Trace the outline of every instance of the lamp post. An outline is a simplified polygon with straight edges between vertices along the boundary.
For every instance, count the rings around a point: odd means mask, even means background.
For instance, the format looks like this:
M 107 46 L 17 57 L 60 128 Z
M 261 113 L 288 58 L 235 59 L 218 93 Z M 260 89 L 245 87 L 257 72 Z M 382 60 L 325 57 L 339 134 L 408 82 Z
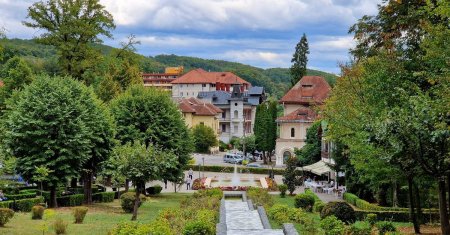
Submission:
M 205 162 L 204 161 L 204 157 L 202 157 L 203 166 L 202 171 L 203 179 L 205 177 L 204 174 L 204 168 Z

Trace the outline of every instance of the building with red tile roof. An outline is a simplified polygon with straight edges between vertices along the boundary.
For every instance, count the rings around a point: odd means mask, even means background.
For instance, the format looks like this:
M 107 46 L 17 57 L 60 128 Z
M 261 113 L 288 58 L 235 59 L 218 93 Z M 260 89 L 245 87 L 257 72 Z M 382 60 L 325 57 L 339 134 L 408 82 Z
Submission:
M 330 92 L 331 88 L 323 77 L 315 76 L 305 76 L 280 99 L 279 103 L 283 105 L 284 111 L 284 115 L 278 118 L 277 122 L 280 128 L 280 135 L 276 142 L 276 147 L 275 151 L 276 159 L 276 165 L 283 165 L 286 158 L 294 155 L 294 148 L 302 148 L 305 144 L 307 129 L 319 118 L 316 110 L 320 105 L 324 103 Z

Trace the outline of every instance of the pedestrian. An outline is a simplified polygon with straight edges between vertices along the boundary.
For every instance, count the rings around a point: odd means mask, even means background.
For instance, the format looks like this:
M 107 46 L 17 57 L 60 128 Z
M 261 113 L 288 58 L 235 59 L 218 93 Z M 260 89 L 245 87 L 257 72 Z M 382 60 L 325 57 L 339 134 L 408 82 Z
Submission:
M 167 189 L 167 183 L 168 183 L 167 179 L 164 179 L 165 189 Z
M 191 180 L 193 179 L 193 171 L 191 167 L 188 172 L 188 175 Z
M 191 186 L 191 183 L 192 179 L 188 177 L 186 180 L 187 190 L 190 190 Z

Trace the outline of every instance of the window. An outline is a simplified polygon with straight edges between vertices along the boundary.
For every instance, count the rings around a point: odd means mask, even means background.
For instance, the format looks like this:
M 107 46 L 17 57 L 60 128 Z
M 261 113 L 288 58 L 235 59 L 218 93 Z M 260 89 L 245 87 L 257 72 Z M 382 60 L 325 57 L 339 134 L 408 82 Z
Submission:
M 233 104 L 236 106 L 239 104 L 237 103 Z
M 283 154 L 283 157 L 285 162 L 292 156 L 290 152 L 289 151 L 285 151 Z
M 206 84 L 202 84 L 202 87 L 206 87 Z
M 238 131 L 238 125 L 236 124 L 234 124 L 234 131 L 232 132 L 237 133 Z
M 238 117 L 238 111 L 236 109 L 234 112 L 234 118 L 237 119 Z
M 204 123 L 205 122 L 200 122 L 200 126 L 201 124 L 203 127 Z
M 183 85 L 181 83 L 180 88 L 183 88 Z
M 291 137 L 294 138 L 295 136 L 295 128 L 291 128 Z
M 222 124 L 222 132 L 226 132 L 226 124 Z
M 211 84 L 211 87 L 216 87 L 216 85 L 215 84 Z
M 180 96 L 183 96 L 183 92 L 180 92 Z
M 226 112 L 222 112 L 222 118 L 225 119 L 226 117 Z
M 305 88 L 311 88 L 314 86 L 311 84 L 302 84 L 302 87 Z

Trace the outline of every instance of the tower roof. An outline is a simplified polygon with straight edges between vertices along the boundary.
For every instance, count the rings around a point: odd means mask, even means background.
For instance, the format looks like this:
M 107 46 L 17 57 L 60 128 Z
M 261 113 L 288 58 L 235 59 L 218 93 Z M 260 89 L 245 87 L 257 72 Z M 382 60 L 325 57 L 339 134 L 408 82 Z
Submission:
M 320 104 L 324 102 L 324 101 L 328 96 L 331 90 L 330 86 L 324 78 L 319 76 L 305 76 L 295 85 L 280 99 L 279 103 L 292 104 L 304 104 L 308 105 L 312 103 Z

